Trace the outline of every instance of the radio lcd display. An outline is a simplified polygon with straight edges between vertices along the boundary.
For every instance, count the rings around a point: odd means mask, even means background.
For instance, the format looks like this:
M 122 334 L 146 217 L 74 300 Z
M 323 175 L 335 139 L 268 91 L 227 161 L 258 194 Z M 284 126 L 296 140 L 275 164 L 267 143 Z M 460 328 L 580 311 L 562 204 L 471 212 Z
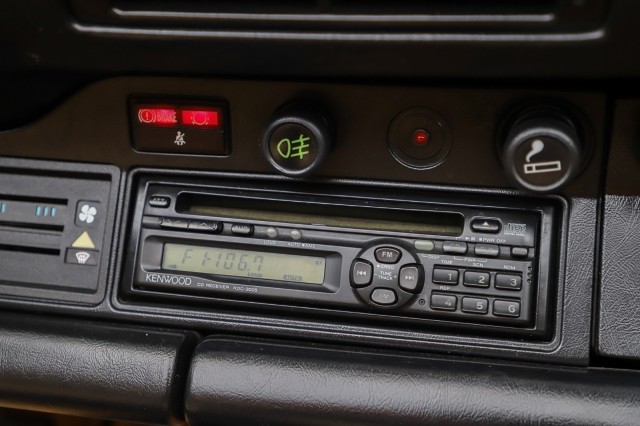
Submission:
M 325 269 L 326 259 L 321 257 L 296 255 L 247 250 L 166 243 L 164 247 L 162 262 L 162 269 L 166 270 L 197 273 L 259 279 L 266 280 L 285 281 L 309 284 L 323 284 L 325 276 Z

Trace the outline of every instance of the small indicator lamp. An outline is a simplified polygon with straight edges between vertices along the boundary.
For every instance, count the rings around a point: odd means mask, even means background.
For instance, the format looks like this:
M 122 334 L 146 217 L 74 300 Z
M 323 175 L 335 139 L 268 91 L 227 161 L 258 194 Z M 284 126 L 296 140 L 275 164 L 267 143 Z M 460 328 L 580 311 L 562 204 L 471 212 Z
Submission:
M 181 124 L 184 126 L 206 128 L 216 128 L 220 126 L 220 109 L 197 109 L 199 110 L 191 109 L 181 110 Z
M 416 145 L 420 146 L 424 146 L 428 144 L 429 142 L 430 135 L 429 134 L 426 130 L 422 129 L 418 129 L 413 133 L 412 138 L 412 142 Z
M 164 126 L 173 126 L 177 124 L 177 111 L 175 108 L 161 107 L 147 107 L 143 106 L 138 108 L 138 112 L 137 116 L 140 124 Z

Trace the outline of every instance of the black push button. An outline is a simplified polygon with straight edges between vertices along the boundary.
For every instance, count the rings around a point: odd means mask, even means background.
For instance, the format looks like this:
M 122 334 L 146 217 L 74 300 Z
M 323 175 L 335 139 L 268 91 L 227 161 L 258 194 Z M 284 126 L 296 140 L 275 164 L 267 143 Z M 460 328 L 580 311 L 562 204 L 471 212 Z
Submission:
M 513 247 L 511 251 L 511 255 L 514 257 L 519 258 L 526 258 L 528 255 L 528 249 L 524 247 Z
M 375 257 L 378 262 L 388 264 L 394 264 L 398 262 L 401 254 L 399 250 L 391 247 L 382 247 L 375 250 Z
M 162 223 L 162 219 L 161 217 L 151 216 L 143 216 L 142 223 L 143 227 L 152 228 L 156 228 L 160 227 Z
M 493 306 L 493 311 L 494 315 L 499 316 L 515 317 L 516 318 L 520 316 L 520 302 L 515 301 L 511 301 L 495 300 Z
M 249 236 L 253 235 L 254 229 L 255 228 L 251 225 L 250 225 L 233 224 L 231 227 L 231 231 L 234 235 L 245 236 Z
M 95 226 L 102 221 L 103 212 L 100 203 L 96 201 L 79 201 L 76 206 L 75 225 L 81 227 L 90 227 Z M 43 216 L 47 216 L 47 208 L 45 208 L 43 212 Z M 39 206 L 36 211 L 36 216 L 40 216 Z M 49 214 L 55 218 L 55 209 Z
M 387 306 L 395 304 L 397 302 L 397 298 L 396 294 L 393 290 L 384 288 L 375 288 L 371 295 L 371 301 L 377 304 Z
M 149 207 L 158 208 L 168 208 L 170 205 L 171 201 L 170 197 L 164 196 L 157 196 L 157 195 L 149 198 L 148 203 Z
M 443 250 L 445 253 L 452 254 L 465 254 L 467 251 L 467 244 L 463 242 L 452 241 L 448 241 L 443 243 Z
M 75 249 L 69 248 L 71 249 L 67 249 L 65 257 L 65 263 L 72 264 L 81 265 L 94 266 L 98 264 L 99 256 L 99 252 L 94 250 Z
M 457 270 L 437 268 L 434 268 L 432 281 L 435 283 L 453 285 L 457 285 L 458 281 L 459 272 Z
M 352 264 L 351 275 L 351 282 L 352 286 L 356 288 L 365 287 L 371 284 L 372 280 L 372 274 L 373 270 L 372 265 L 368 262 L 361 260 L 357 260 Z
M 472 220 L 471 227 L 472 231 L 480 233 L 498 233 L 501 229 L 501 224 L 498 219 L 486 218 L 477 218 Z
M 161 228 L 178 229 L 187 229 L 189 221 L 185 219 L 181 219 L 171 218 L 164 217 L 163 219 L 162 217 Z
M 522 286 L 522 280 L 521 276 L 517 275 L 505 274 L 497 274 L 496 276 L 495 289 L 512 290 L 521 290 Z
M 423 285 L 422 280 L 421 265 L 408 265 L 401 268 L 399 274 L 399 287 L 405 291 L 413 293 L 417 293 L 421 291 Z
M 488 299 L 477 298 L 465 297 L 462 300 L 462 311 L 467 313 L 482 314 L 488 314 Z
M 497 257 L 500 251 L 499 246 L 490 244 L 476 244 L 474 252 L 476 256 L 487 257 Z
M 474 272 L 468 271 L 464 273 L 463 285 L 467 286 L 484 287 L 489 287 L 490 281 L 490 274 L 483 272 Z
M 457 297 L 452 295 L 432 294 L 430 302 L 430 307 L 435 310 L 455 311 L 457 305 Z
M 216 221 L 202 220 L 190 220 L 189 222 L 188 229 L 195 231 L 213 233 L 217 233 L 222 231 L 222 224 Z

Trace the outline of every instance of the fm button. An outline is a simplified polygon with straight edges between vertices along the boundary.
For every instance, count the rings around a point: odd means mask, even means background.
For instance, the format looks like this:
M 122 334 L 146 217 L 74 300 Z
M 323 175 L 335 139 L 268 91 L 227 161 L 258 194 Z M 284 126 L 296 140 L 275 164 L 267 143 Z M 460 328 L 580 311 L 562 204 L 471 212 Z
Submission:
M 399 250 L 391 247 L 382 247 L 375 250 L 375 257 L 378 262 L 388 264 L 394 264 L 398 262 L 400 258 L 401 254 Z

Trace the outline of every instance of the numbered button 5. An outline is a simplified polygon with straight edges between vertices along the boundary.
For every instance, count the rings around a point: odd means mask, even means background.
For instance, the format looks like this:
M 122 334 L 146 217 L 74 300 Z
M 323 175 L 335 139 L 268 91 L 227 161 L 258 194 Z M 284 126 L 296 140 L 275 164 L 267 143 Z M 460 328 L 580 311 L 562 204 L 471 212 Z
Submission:
M 464 297 L 462 300 L 462 311 L 467 313 L 482 314 L 488 314 L 488 300 L 479 298 Z

